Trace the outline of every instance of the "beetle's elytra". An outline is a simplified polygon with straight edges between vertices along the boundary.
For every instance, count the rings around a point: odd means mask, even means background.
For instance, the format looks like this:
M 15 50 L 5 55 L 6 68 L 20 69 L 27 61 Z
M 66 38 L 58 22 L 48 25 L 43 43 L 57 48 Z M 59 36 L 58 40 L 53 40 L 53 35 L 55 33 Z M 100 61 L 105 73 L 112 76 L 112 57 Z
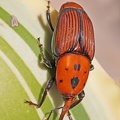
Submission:
M 87 56 L 91 60 L 93 59 L 95 48 L 94 42 L 94 38 L 93 27 L 91 21 L 87 15 L 86 13 L 81 6 L 77 5 L 74 3 L 67 3 L 63 5 L 62 6 L 60 10 L 56 27 L 54 32 L 53 39 L 53 48 L 52 46 L 55 55 L 58 56 L 59 56 L 67 52 L 75 52 L 83 54 Z
M 55 62 L 53 63 L 46 59 L 42 51 L 41 43 L 40 45 L 39 45 L 41 53 L 41 54 L 44 64 L 51 68 L 56 66 L 56 75 L 49 80 L 46 87 L 40 102 L 36 104 L 30 101 L 25 101 L 25 102 L 35 106 L 40 107 L 43 103 L 48 92 L 52 86 L 53 82 L 56 82 L 56 85 L 58 90 L 61 94 L 62 95 L 65 102 L 64 106 L 62 107 L 56 108 L 58 109 L 62 108 L 62 111 L 59 120 L 63 120 L 65 114 L 68 113 L 69 120 L 73 120 L 70 114 L 69 110 L 81 102 L 81 101 L 85 95 L 84 90 L 83 90 L 87 81 L 90 69 L 91 71 L 93 67 L 91 63 L 92 59 L 93 60 L 95 49 L 94 35 L 93 26 L 91 21 L 87 14 L 81 6 L 76 3 L 72 2 L 67 2 L 61 6 L 58 16 L 58 17 L 56 25 L 55 30 L 53 28 L 50 17 L 49 8 L 50 8 L 48 4 L 47 16 L 47 19 L 50 27 L 53 32 L 53 36 L 51 46 L 53 57 Z M 53 110 L 52 110 L 49 115 L 47 119 L 48 120 L 49 120 L 50 117 Z M 74 99 L 77 95 L 79 99 Z

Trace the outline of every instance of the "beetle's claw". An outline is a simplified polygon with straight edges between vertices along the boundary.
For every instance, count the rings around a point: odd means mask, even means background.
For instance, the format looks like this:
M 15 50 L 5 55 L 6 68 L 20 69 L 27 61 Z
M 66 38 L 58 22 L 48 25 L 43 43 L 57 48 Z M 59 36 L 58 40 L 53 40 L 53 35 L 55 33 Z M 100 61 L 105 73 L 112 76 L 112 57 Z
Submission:
M 31 106 L 36 106 L 37 108 L 38 104 L 34 103 L 31 101 L 25 100 L 24 104 L 25 103 L 26 103 L 30 105 Z
M 28 103 L 28 100 L 24 100 L 24 103 Z
M 28 103 L 30 106 L 32 103 L 32 102 L 27 100 L 25 100 L 24 103 Z
M 39 44 L 40 44 L 40 37 L 37 39 Z
M 47 10 L 49 14 L 50 12 L 50 1 L 48 1 L 48 7 L 47 5 L 48 10 Z
M 38 43 L 40 48 L 43 49 L 43 44 L 40 43 L 40 36 L 38 39 Z

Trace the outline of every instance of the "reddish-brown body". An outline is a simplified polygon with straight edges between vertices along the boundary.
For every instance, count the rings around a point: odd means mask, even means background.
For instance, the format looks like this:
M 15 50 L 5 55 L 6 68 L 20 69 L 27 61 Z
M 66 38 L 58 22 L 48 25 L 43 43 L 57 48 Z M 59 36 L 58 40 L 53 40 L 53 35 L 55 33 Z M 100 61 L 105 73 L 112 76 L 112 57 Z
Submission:
M 53 34 L 52 45 L 52 51 L 55 58 L 56 64 L 56 84 L 59 91 L 63 96 L 63 98 L 67 98 L 68 100 L 66 101 L 61 114 L 60 119 L 61 120 L 63 119 L 65 113 L 69 110 L 71 106 L 75 106 L 72 104 L 77 104 L 76 99 L 74 102 L 74 97 L 82 92 L 87 81 L 90 69 L 90 65 L 92 60 L 94 56 L 95 47 L 94 40 L 94 36 L 93 27 L 91 21 L 86 13 L 81 6 L 77 4 L 72 2 L 68 2 L 68 3 L 63 4 L 60 9 L 57 23 Z

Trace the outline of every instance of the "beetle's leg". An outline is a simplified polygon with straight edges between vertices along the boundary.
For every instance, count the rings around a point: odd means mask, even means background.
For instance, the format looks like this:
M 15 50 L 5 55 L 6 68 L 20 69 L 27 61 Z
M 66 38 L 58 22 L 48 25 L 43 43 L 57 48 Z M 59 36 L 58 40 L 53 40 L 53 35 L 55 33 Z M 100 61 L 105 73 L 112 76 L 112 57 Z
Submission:
M 44 92 L 43 95 L 42 99 L 41 100 L 38 105 L 38 107 L 40 107 L 44 101 L 46 97 L 47 93 L 51 88 L 53 84 L 54 80 L 55 82 L 55 77 L 52 77 L 48 82 Z
M 71 116 L 70 110 L 69 112 L 68 110 L 68 114 L 67 114 L 69 118 L 69 120 L 73 120 Z
M 46 12 L 46 15 L 48 23 L 52 31 L 54 31 L 51 20 L 50 13 L 50 1 L 48 1 L 48 5 L 47 8 L 48 8 Z
M 53 112 L 54 112 L 59 109 L 62 109 L 64 107 L 58 107 L 60 108 L 56 108 L 52 110 L 51 110 L 47 118 L 47 119 L 44 120 L 49 120 Z
M 41 106 L 43 103 L 46 97 L 47 93 L 50 89 L 52 87 L 54 80 L 55 82 L 55 77 L 51 78 L 48 82 L 42 97 L 41 101 L 37 104 L 30 101 L 27 101 L 26 99 L 25 103 L 29 103 L 27 104 L 35 106 L 38 108 L 41 107 Z
M 94 65 L 91 64 L 90 67 L 90 71 L 94 70 Z
M 43 62 L 47 67 L 52 68 L 55 66 L 53 62 L 52 64 L 49 60 L 46 59 L 43 53 L 43 46 L 40 42 L 40 38 L 38 38 L 40 51 Z
M 72 108 L 81 102 L 85 95 L 84 89 L 78 96 L 79 99 L 78 100 L 74 100 L 70 107 L 70 110 Z

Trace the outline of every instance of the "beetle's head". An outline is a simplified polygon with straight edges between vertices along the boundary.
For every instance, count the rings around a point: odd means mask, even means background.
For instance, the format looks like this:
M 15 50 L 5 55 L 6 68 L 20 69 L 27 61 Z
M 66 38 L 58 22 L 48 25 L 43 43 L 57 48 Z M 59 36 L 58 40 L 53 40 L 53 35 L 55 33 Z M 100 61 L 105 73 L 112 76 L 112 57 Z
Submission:
M 61 6 L 60 11 L 67 8 L 72 8 L 83 9 L 79 4 L 72 2 L 67 2 Z
M 83 89 L 85 85 L 89 74 L 90 68 L 90 62 L 88 58 L 82 55 L 78 54 L 74 54 L 68 53 L 70 54 L 67 54 L 61 57 L 60 58 L 57 63 L 56 74 L 56 82 L 58 90 L 62 93 L 61 94 L 70 96 L 71 95 L 73 96 L 80 93 Z

